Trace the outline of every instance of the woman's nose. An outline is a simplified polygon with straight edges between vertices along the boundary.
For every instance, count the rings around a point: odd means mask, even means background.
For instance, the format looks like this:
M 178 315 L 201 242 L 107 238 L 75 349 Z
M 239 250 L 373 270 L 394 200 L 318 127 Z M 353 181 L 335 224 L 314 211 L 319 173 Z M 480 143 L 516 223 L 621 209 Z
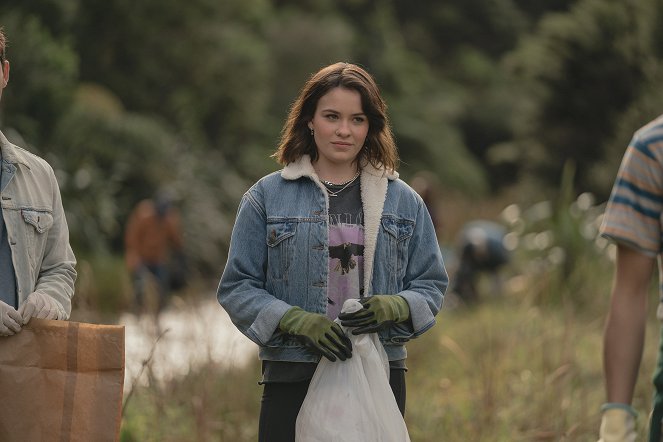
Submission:
M 339 125 L 336 130 L 336 134 L 339 136 L 349 135 L 349 130 L 348 123 L 346 122 L 340 122 Z

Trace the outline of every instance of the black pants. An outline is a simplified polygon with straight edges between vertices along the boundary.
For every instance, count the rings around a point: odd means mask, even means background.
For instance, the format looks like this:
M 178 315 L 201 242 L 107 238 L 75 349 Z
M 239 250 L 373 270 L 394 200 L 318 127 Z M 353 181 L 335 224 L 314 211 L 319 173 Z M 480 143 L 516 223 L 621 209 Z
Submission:
M 259 427 L 259 442 L 294 442 L 296 419 L 307 392 L 310 380 L 293 383 L 265 383 L 262 397 Z M 404 417 L 405 411 L 406 394 L 405 369 L 391 369 L 390 374 L 390 384 L 400 411 Z

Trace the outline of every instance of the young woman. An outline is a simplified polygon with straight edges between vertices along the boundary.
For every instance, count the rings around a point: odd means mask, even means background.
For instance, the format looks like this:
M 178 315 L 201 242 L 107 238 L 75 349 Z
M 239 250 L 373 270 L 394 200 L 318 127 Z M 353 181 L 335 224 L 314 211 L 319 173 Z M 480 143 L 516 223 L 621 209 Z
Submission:
M 347 63 L 337 63 L 323 68 L 308 80 L 291 109 L 283 129 L 281 142 L 274 156 L 284 168 L 261 179 L 248 190 L 241 201 L 232 235 L 228 259 L 217 293 L 218 299 L 240 331 L 260 346 L 264 387 L 261 406 L 259 441 L 294 441 L 296 418 L 321 355 L 333 361 L 352 358 L 351 343 L 335 321 L 344 301 L 349 298 L 360 298 L 365 308 L 354 314 L 340 316 L 343 325 L 357 327 L 352 333 L 378 332 L 390 361 L 390 383 L 401 412 L 405 412 L 405 342 L 433 327 L 448 281 L 431 219 L 421 198 L 397 176 L 398 155 L 386 114 L 386 107 L 374 79 L 362 67 Z

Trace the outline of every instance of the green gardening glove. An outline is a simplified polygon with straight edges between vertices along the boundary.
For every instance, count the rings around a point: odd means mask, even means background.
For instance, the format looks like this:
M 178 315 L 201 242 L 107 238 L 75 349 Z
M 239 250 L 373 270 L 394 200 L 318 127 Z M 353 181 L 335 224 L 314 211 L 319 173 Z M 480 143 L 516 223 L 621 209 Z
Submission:
M 339 325 L 321 314 L 307 312 L 296 306 L 289 309 L 282 318 L 279 324 L 279 328 L 284 332 L 301 337 L 307 345 L 333 362 L 337 357 L 343 361 L 352 356 L 352 345 L 350 340 L 343 332 Z
M 351 333 L 355 335 L 376 332 L 395 323 L 403 322 L 409 319 L 410 315 L 409 305 L 403 297 L 396 295 L 374 295 L 360 300 L 364 308 L 352 313 L 341 313 L 339 316 L 342 325 L 346 327 L 356 327 Z

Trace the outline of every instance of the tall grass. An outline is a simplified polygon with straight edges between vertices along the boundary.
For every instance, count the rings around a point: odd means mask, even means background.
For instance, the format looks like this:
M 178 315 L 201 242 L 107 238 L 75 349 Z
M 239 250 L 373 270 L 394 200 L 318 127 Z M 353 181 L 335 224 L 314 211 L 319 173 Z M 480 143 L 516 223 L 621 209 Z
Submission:
M 503 296 L 490 298 L 473 308 L 458 308 L 441 312 L 436 327 L 408 345 L 408 392 L 406 421 L 413 442 L 456 441 L 589 441 L 597 439 L 600 416 L 599 408 L 604 399 L 601 365 L 601 342 L 604 308 L 579 312 L 568 306 L 539 307 L 524 292 L 506 292 Z M 162 386 L 155 382 L 146 387 L 138 387 L 127 406 L 122 427 L 123 441 L 256 441 L 261 387 L 257 385 L 260 365 L 254 360 L 249 366 L 230 369 L 210 364 Z M 644 437 L 646 416 L 652 392 L 650 381 L 655 360 L 658 322 L 651 316 L 648 326 L 649 345 L 647 345 L 633 405 L 642 411 L 639 421 L 640 436 Z M 607 290 L 601 295 L 607 304 Z
M 539 308 L 517 297 L 493 299 L 472 310 L 442 312 L 436 331 L 409 346 L 408 364 L 412 369 L 409 374 L 408 425 L 413 441 L 589 441 L 598 439 L 599 408 L 604 399 L 601 365 L 601 337 L 604 312 L 587 312 L 580 314 L 568 308 Z M 649 382 L 655 358 L 655 345 L 648 345 L 634 404 L 642 410 L 647 410 L 651 391 Z M 656 336 L 656 321 L 652 318 L 650 325 L 650 335 Z M 645 419 L 641 416 L 640 422 L 644 428 Z
M 257 434 L 260 397 L 260 389 L 257 384 L 259 377 L 259 364 L 255 361 L 247 367 L 232 369 L 224 368 L 214 364 L 203 367 L 185 377 L 162 386 L 153 381 L 150 387 L 139 387 L 126 407 L 122 427 L 121 441 L 126 442 L 234 441 L 257 441 Z
M 105 253 L 87 255 L 77 254 L 77 269 L 78 273 L 75 290 L 75 295 L 72 300 L 72 320 L 93 322 L 112 321 L 118 312 L 130 310 L 132 301 L 131 297 L 132 290 L 129 276 L 122 257 Z

